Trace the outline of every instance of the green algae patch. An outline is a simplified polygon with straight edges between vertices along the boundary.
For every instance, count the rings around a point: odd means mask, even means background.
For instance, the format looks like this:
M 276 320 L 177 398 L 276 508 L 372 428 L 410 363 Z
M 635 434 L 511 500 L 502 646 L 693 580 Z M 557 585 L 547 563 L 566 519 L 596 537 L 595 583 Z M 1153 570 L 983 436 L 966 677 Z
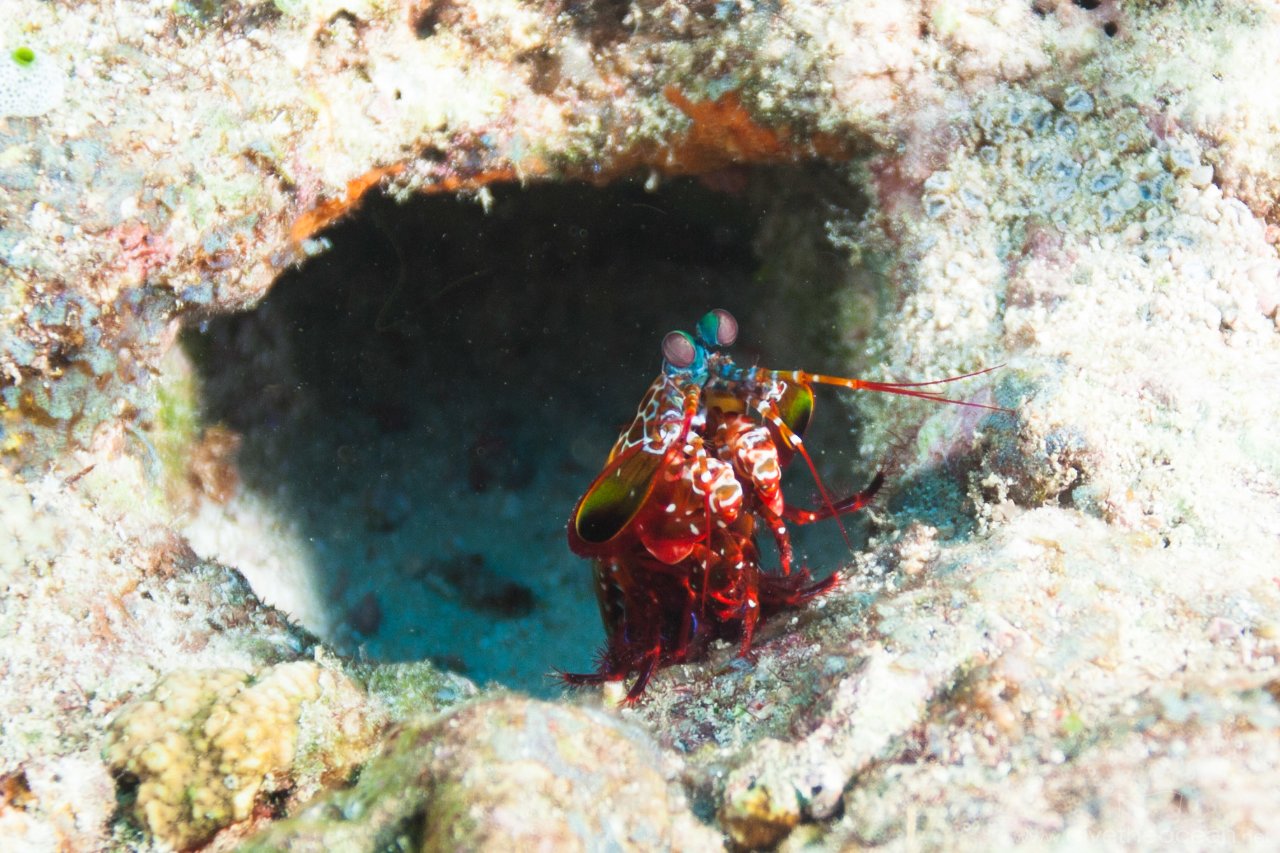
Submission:
M 155 447 L 167 482 L 178 482 L 184 475 L 191 450 L 199 439 L 201 424 L 198 378 L 179 347 L 172 347 L 160 361 L 160 372 L 155 385 L 156 401 L 153 418 L 152 441 Z
M 464 677 L 443 671 L 428 661 L 391 663 L 355 668 L 354 675 L 363 681 L 372 699 L 380 704 L 392 720 L 404 720 L 437 712 L 477 695 L 477 687 Z

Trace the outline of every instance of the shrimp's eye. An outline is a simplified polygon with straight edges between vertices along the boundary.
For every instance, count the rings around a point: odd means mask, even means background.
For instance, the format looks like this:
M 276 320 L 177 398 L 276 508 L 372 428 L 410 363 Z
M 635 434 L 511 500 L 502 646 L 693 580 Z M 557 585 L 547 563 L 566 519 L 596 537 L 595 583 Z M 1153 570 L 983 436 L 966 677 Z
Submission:
M 690 367 L 697 358 L 697 346 L 691 336 L 684 332 L 678 331 L 672 331 L 665 336 L 662 343 L 662 353 L 667 363 L 676 368 L 683 369 Z
M 714 309 L 706 314 L 698 323 L 697 332 L 700 339 L 704 344 L 710 347 L 721 347 L 733 344 L 738 334 L 738 323 L 731 313 L 724 309 Z

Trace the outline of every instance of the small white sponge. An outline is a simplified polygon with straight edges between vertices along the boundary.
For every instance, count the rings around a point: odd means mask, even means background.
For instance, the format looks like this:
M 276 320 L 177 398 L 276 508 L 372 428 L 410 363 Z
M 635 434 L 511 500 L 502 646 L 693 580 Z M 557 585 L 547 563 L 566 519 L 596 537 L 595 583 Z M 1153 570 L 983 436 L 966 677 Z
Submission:
M 23 46 L 7 51 L 0 56 L 0 118 L 11 117 L 33 117 L 43 115 L 61 102 L 65 91 L 65 75 L 49 57 L 40 54 L 28 47 Z

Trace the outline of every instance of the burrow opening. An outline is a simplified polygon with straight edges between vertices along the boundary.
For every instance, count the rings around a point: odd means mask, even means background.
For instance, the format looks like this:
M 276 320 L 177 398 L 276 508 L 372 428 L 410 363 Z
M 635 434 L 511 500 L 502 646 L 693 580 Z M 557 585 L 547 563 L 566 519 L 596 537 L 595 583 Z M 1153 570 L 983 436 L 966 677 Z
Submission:
M 341 651 L 377 660 L 430 659 L 483 683 L 494 681 L 543 696 L 560 692 L 550 670 L 590 671 L 602 634 L 587 563 L 571 554 L 564 540 L 567 517 L 660 367 L 660 339 L 670 329 L 688 329 L 711 307 L 727 307 L 741 322 L 738 358 L 772 366 L 838 372 L 862 342 L 850 337 L 849 312 L 870 311 L 876 289 L 826 237 L 830 219 L 857 217 L 865 201 L 828 167 L 812 166 L 747 171 L 715 183 L 675 180 L 652 192 L 639 184 L 494 186 L 487 199 L 418 197 L 402 204 L 378 196 L 323 235 L 332 248 L 283 276 L 254 311 L 210 319 L 186 332 L 183 344 L 199 373 L 203 422 L 238 434 L 240 490 L 227 503 L 206 502 L 185 531 L 198 551 L 240 567 L 261 595 Z M 833 395 L 822 395 L 808 442 L 832 492 L 855 492 L 870 474 L 856 459 L 852 418 Z M 796 534 L 801 556 L 820 576 L 848 561 L 848 551 L 836 526 L 826 523 Z M 788 499 L 813 505 L 817 491 L 799 462 L 788 473 Z M 846 523 L 855 546 L 866 537 L 860 520 Z

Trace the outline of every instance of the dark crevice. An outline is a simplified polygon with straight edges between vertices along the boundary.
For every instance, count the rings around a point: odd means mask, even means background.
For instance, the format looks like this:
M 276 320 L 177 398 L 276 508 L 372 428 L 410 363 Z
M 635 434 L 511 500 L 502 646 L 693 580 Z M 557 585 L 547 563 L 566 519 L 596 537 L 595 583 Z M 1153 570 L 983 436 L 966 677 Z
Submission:
M 381 659 L 433 658 L 474 677 L 547 694 L 559 689 L 543 676 L 551 669 L 586 670 L 602 637 L 587 564 L 567 551 L 564 522 L 659 368 L 661 336 L 672 328 L 689 328 L 711 307 L 726 307 L 741 321 L 738 358 L 787 368 L 840 369 L 837 294 L 851 286 L 848 260 L 825 241 L 825 219 L 839 210 L 858 212 L 860 200 L 828 171 L 817 167 L 755 172 L 743 194 L 724 194 L 684 180 L 648 193 L 639 185 L 495 187 L 490 210 L 469 199 L 417 198 L 404 205 L 373 197 L 356 216 L 324 233 L 333 248 L 283 277 L 255 311 L 208 321 L 184 341 L 202 376 L 205 422 L 223 424 L 243 437 L 238 463 L 244 488 L 266 499 L 296 526 L 309 547 L 318 595 L 330 610 L 330 626 L 309 626 L 343 650 Z M 810 443 L 834 493 L 857 490 L 870 473 L 856 468 L 845 407 L 823 399 Z M 835 526 L 818 525 L 810 548 L 818 575 L 848 557 Z M 813 505 L 813 483 L 795 464 L 788 500 Z

